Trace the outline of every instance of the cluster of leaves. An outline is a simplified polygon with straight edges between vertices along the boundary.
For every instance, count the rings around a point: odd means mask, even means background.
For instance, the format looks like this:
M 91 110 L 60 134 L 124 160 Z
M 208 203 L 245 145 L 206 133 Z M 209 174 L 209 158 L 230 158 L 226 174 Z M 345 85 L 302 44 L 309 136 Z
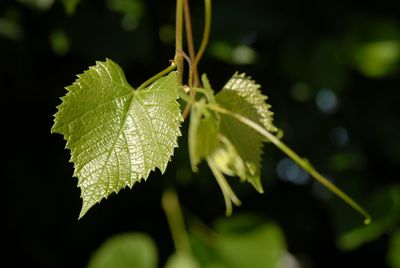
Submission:
M 177 71 L 171 71 L 167 76 L 159 76 L 135 90 L 128 84 L 121 68 L 111 60 L 98 63 L 81 74 L 73 84 L 67 88 L 68 92 L 58 107 L 52 131 L 63 135 L 71 152 L 71 160 L 74 164 L 75 172 L 83 201 L 80 218 L 94 205 L 114 192 L 116 193 L 127 186 L 132 187 L 135 183 L 148 178 L 150 172 L 157 168 L 163 173 L 174 152 L 174 148 L 178 146 L 177 139 L 181 134 L 180 125 L 183 120 L 177 99 L 184 92 L 178 82 Z M 204 74 L 203 78 L 204 88 L 193 89 L 205 95 L 192 104 L 189 133 L 189 150 L 193 171 L 197 171 L 197 166 L 202 160 L 206 159 L 223 192 L 227 208 L 227 214 L 231 213 L 233 203 L 240 203 L 222 174 L 239 177 L 243 181 L 250 182 L 259 193 L 263 191 L 260 179 L 260 163 L 262 151 L 262 144 L 266 138 L 230 115 L 217 113 L 218 109 L 229 111 L 244 117 L 262 126 L 266 131 L 277 132 L 277 128 L 272 124 L 273 120 L 269 105 L 265 103 L 267 97 L 262 95 L 257 84 L 243 74 L 235 74 L 216 96 Z
M 270 106 L 264 101 L 268 98 L 259 91 L 260 86 L 243 74 L 235 73 L 220 91 L 215 95 L 205 75 L 203 75 L 204 92 L 205 96 L 192 106 L 191 119 L 189 131 L 189 151 L 193 171 L 197 172 L 197 166 L 202 160 L 206 159 L 223 192 L 227 209 L 227 214 L 231 214 L 231 201 L 239 206 L 240 202 L 228 185 L 222 174 L 239 177 L 243 181 L 250 182 L 259 193 L 263 192 L 260 176 L 260 164 L 262 153 L 262 145 L 265 138 L 258 132 L 234 118 L 228 115 L 218 113 L 212 109 L 213 105 L 232 111 L 253 121 L 264 127 L 267 131 L 274 132 L 279 131 L 273 124 L 273 114 L 270 110 Z

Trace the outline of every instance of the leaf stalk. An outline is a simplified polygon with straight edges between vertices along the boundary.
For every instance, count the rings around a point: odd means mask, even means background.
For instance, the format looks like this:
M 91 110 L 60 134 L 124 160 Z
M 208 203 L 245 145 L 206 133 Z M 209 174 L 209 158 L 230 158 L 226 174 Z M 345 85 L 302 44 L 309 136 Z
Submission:
M 163 193 L 162 198 L 162 206 L 166 216 L 171 233 L 174 244 L 177 252 L 184 252 L 191 255 L 192 252 L 188 235 L 186 231 L 185 225 L 182 213 L 177 194 L 173 190 L 168 190 Z
M 161 71 L 144 82 L 137 88 L 137 90 L 141 90 L 141 89 L 145 88 L 158 79 L 176 69 L 177 65 L 173 62 L 170 66 Z
M 302 158 L 297 154 L 290 148 L 271 133 L 264 128 L 258 124 L 247 118 L 214 104 L 209 104 L 208 107 L 216 112 L 230 116 L 236 119 L 242 123 L 250 127 L 265 137 L 282 151 L 301 167 L 310 174 L 313 178 L 319 182 L 335 194 L 351 207 L 364 216 L 364 224 L 369 224 L 371 221 L 371 216 L 356 202 L 349 196 L 314 169 L 308 161 Z

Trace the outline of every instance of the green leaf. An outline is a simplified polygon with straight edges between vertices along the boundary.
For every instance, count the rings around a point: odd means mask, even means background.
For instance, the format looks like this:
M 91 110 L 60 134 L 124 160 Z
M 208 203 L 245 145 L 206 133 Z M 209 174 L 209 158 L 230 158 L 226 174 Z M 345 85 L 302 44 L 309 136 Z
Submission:
M 212 153 L 218 146 L 218 142 L 217 137 L 219 125 L 219 119 L 218 115 L 210 111 L 206 108 L 206 104 L 204 98 L 194 104 L 192 107 L 191 112 L 189 131 L 189 152 L 191 165 L 194 172 L 198 172 L 197 166 L 200 162 Z
M 288 253 L 285 238 L 280 226 L 266 219 L 260 215 L 245 213 L 247 214 L 237 214 L 229 218 L 223 217 L 216 220 L 213 225 L 213 229 L 202 229 L 205 227 L 193 225 L 193 232 L 191 238 L 191 243 L 194 255 L 201 264 L 201 267 L 214 268 L 234 268 L 238 267 L 253 268 L 272 268 L 295 267 L 299 266 L 295 258 Z
M 261 226 L 251 232 L 248 232 L 244 234 L 226 234 L 219 237 L 216 244 L 216 249 L 217 253 L 227 266 L 233 268 L 242 268 L 240 267 L 256 268 L 271 267 L 269 268 L 279 267 L 286 252 L 285 249 L 285 244 L 282 233 L 277 225 L 267 224 L 262 226 Z
M 238 176 L 241 180 L 250 182 L 258 192 L 263 192 L 260 177 L 260 164 L 262 152 L 262 145 L 264 138 L 254 130 L 235 119 L 226 115 L 221 115 L 221 121 L 220 129 L 221 139 L 221 146 L 212 157 L 222 171 L 226 174 L 232 176 Z M 251 103 L 234 91 L 224 89 L 216 95 L 216 99 L 220 106 L 243 116 L 255 122 L 260 122 L 260 118 L 258 113 Z
M 104 243 L 99 249 L 94 252 L 88 264 L 87 268 L 133 268 L 131 267 L 140 268 L 156 268 L 158 260 L 157 249 L 155 243 L 148 235 L 139 233 L 127 233 L 114 236 L 106 241 Z
M 230 214 L 232 206 L 231 202 L 240 204 L 239 200 L 230 187 L 223 175 L 236 176 L 242 180 L 250 182 L 259 193 L 263 192 L 260 176 L 260 165 L 263 142 L 267 140 L 254 129 L 232 117 L 224 114 L 220 115 L 210 109 L 209 105 L 216 105 L 246 118 L 260 125 L 270 132 L 275 132 L 279 130 L 272 124 L 273 114 L 270 110 L 270 105 L 266 104 L 267 97 L 261 94 L 259 90 L 260 86 L 243 74 L 240 75 L 236 73 L 227 83 L 221 91 L 215 96 L 207 77 L 203 74 L 202 79 L 205 88 L 196 90 L 206 96 L 207 104 L 203 98 L 192 106 L 191 119 L 189 130 L 189 150 L 191 163 L 193 171 L 197 172 L 197 166 L 202 160 L 206 159 L 223 192 L 228 214 Z
M 239 73 L 235 73 L 226 84 L 221 92 L 230 91 L 234 91 L 240 96 L 244 98 L 248 103 L 250 103 L 257 112 L 259 116 L 259 120 L 266 130 L 270 132 L 277 132 L 278 130 L 273 124 L 273 113 L 270 109 L 271 105 L 267 104 L 266 101 L 268 97 L 262 94 L 260 90 L 260 85 L 255 83 L 250 77 L 246 77 L 244 73 L 240 74 Z
M 213 156 L 220 169 L 226 174 L 232 176 L 238 176 L 241 180 L 250 182 L 258 192 L 263 192 L 260 176 L 260 164 L 262 153 L 262 146 L 265 138 L 254 130 L 235 119 L 226 115 L 221 115 L 220 138 L 221 146 Z M 216 96 L 216 101 L 223 107 L 231 111 L 247 118 L 261 125 L 269 132 L 277 132 L 278 130 L 273 124 L 273 114 L 270 109 L 272 107 L 266 103 L 267 97 L 260 92 L 260 86 L 244 74 L 235 73 Z
M 283 233 L 278 225 L 269 222 L 265 222 L 254 227 L 252 223 L 252 218 L 247 219 L 247 214 L 229 219 L 229 223 L 223 224 L 219 223 L 220 226 L 227 225 L 231 228 L 231 230 L 222 230 L 219 228 L 215 241 L 215 251 L 220 259 L 227 267 L 234 268 L 244 267 L 249 268 L 259 268 L 266 267 L 273 268 L 284 267 L 282 264 L 283 259 L 287 253 L 285 239 Z M 238 226 L 237 230 L 232 230 L 232 227 L 238 222 Z M 246 222 L 252 225 L 246 228 Z
M 80 218 L 96 203 L 127 186 L 132 187 L 134 183 L 147 178 L 150 172 L 157 168 L 164 172 L 177 144 L 177 137 L 181 135 L 179 127 L 182 119 L 177 101 L 177 72 L 172 72 L 167 76 L 160 78 L 148 87 L 140 90 L 134 90 L 128 83 L 121 68 L 109 59 L 104 62 L 99 62 L 79 76 L 72 86 L 67 87 L 68 92 L 55 115 L 55 121 L 52 131 L 63 135 L 67 143 L 66 147 L 71 150 L 71 160 L 74 164 L 75 169 L 74 176 L 78 178 L 78 185 L 81 189 L 83 203 Z

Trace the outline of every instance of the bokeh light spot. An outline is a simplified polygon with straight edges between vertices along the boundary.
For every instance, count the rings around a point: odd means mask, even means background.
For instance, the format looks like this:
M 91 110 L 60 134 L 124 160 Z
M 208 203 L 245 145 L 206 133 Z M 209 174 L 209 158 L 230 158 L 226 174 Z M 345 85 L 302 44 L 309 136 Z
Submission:
M 67 36 L 64 32 L 59 30 L 54 30 L 56 31 L 51 32 L 49 38 L 50 43 L 51 47 L 55 54 L 59 55 L 63 55 L 67 54 L 70 48 L 70 44 L 69 40 Z
M 355 60 L 357 68 L 360 72 L 369 77 L 375 78 L 379 78 L 384 76 L 390 73 L 394 68 L 400 59 L 400 41 L 394 40 L 388 40 L 384 41 L 380 41 L 365 43 L 359 46 L 356 51 L 355 56 Z
M 161 41 L 165 44 L 171 44 L 174 42 L 175 38 L 175 30 L 173 26 L 169 25 L 164 25 L 160 27 L 159 32 L 159 37 Z
M 343 127 L 337 127 L 333 129 L 330 134 L 331 140 L 333 144 L 340 147 L 343 146 L 347 145 L 349 142 L 349 133 L 347 129 Z
M 332 90 L 328 89 L 323 89 L 318 92 L 318 93 L 316 97 L 316 103 L 318 108 L 321 112 L 329 114 L 334 113 L 337 109 L 338 104 L 338 100 L 336 95 Z
M 297 82 L 299 83 L 295 83 L 291 89 L 291 95 L 293 98 L 294 99 L 299 102 L 305 102 L 311 99 L 312 95 L 312 92 L 310 87 L 308 84 L 301 82 Z
M 310 179 L 308 174 L 294 162 L 290 159 L 289 158 L 285 158 L 281 160 L 280 160 L 277 166 L 276 170 L 278 177 L 282 180 L 286 182 L 289 182 L 300 185 L 308 183 L 309 179 Z
M 248 46 L 242 45 L 238 45 L 240 46 L 235 47 L 232 52 L 232 61 L 234 64 L 243 65 L 251 64 L 255 62 L 257 58 L 257 54 L 255 50 Z

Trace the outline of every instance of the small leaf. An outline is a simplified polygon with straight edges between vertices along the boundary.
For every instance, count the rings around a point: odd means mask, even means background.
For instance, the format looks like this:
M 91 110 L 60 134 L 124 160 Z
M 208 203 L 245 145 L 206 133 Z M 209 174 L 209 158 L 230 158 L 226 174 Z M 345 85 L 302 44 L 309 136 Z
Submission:
M 107 240 L 100 248 L 95 251 L 90 260 L 87 268 L 133 268 L 131 267 L 140 268 L 156 268 L 158 260 L 157 252 L 157 248 L 153 240 L 148 235 L 139 233 L 127 233 L 114 236 Z
M 231 117 L 225 115 L 221 115 L 221 121 L 220 132 L 223 138 L 220 138 L 221 144 L 220 149 L 212 156 L 216 163 L 225 163 L 224 166 L 220 166 L 221 170 L 225 171 L 224 173 L 231 176 L 237 176 L 244 181 L 249 181 L 255 188 L 258 192 L 263 192 L 260 177 L 260 164 L 262 152 L 262 145 L 264 138 L 254 130 Z M 229 90 L 223 90 L 216 95 L 216 100 L 220 105 L 229 110 L 239 114 L 256 122 L 260 122 L 258 113 L 254 108 L 245 98 L 240 96 L 237 92 Z
M 220 134 L 227 139 L 221 139 L 221 147 L 213 157 L 216 163 L 220 163 L 219 168 L 226 174 L 232 176 L 237 176 L 245 181 L 249 181 L 255 188 L 258 192 L 263 192 L 260 176 L 260 164 L 262 153 L 263 142 L 265 138 L 254 130 L 229 116 L 221 115 L 221 119 Z M 241 115 L 261 125 L 269 132 L 277 132 L 278 130 L 273 124 L 273 112 L 270 110 L 271 106 L 266 103 L 267 97 L 260 92 L 260 86 L 244 74 L 235 73 L 216 96 L 216 100 L 220 105 L 233 112 Z
M 191 112 L 189 131 L 189 152 L 191 165 L 194 172 L 198 172 L 197 166 L 200 162 L 208 156 L 217 148 L 218 144 L 217 136 L 218 132 L 219 124 L 219 119 L 218 115 L 210 111 L 206 108 L 206 104 L 204 98 L 194 104 L 192 107 Z
M 230 90 L 236 92 L 240 96 L 246 99 L 246 101 L 252 105 L 259 115 L 259 119 L 263 126 L 270 132 L 277 132 L 278 130 L 273 124 L 273 113 L 270 109 L 271 105 L 267 104 L 266 101 L 268 97 L 262 94 L 260 90 L 260 85 L 255 83 L 250 77 L 246 77 L 244 73 L 241 74 L 235 73 L 225 85 L 222 91 L 228 91 Z
M 180 134 L 180 124 L 182 119 L 177 101 L 177 77 L 176 72 L 171 72 L 168 76 L 162 77 L 146 88 L 135 91 L 128 83 L 121 68 L 109 59 L 104 62 L 97 62 L 96 66 L 91 67 L 77 78 L 72 86 L 67 87 L 68 92 L 55 115 L 55 121 L 52 131 L 63 135 L 67 143 L 66 147 L 71 150 L 71 160 L 74 164 L 75 171 L 73 176 L 78 177 L 78 185 L 81 189 L 83 203 L 80 218 L 96 203 L 127 186 L 132 187 L 134 183 L 147 178 L 150 172 L 158 168 L 164 172 L 177 144 L 177 138 Z

